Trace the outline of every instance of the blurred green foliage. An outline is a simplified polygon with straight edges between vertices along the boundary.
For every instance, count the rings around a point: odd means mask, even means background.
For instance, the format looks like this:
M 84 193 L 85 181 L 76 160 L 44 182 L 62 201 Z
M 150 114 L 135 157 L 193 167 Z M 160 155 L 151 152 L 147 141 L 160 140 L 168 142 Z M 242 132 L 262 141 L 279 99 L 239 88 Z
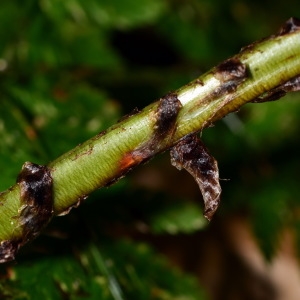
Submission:
M 121 116 L 137 107 L 141 108 L 171 90 L 178 88 L 249 43 L 275 32 L 284 21 L 299 11 L 300 5 L 297 0 L 275 1 L 171 0 L 110 1 L 84 0 L 27 0 L 22 2 L 2 0 L 0 6 L 0 141 L 0 167 L 1 173 L 0 190 L 4 190 L 13 184 L 22 164 L 27 161 L 45 164 L 116 122 Z M 68 216 L 54 220 L 42 236 L 22 251 L 16 265 L 1 266 L 0 299 L 206 299 L 204 290 L 198 282 L 165 261 L 158 252 L 151 248 L 151 240 L 160 235 L 177 233 L 179 245 L 183 235 L 209 230 L 194 199 L 201 197 L 199 191 L 196 197 L 189 193 L 177 195 L 175 187 L 182 185 L 174 174 L 179 174 L 175 169 L 155 186 L 146 166 L 138 175 L 147 183 L 138 185 L 134 175 L 130 175 L 111 188 L 95 192 L 83 205 Z M 300 239 L 298 171 L 300 167 L 299 152 L 300 105 L 299 94 L 287 96 L 279 102 L 248 105 L 236 114 L 229 116 L 203 132 L 203 138 L 219 162 L 221 177 L 231 181 L 222 181 L 223 192 L 221 208 L 215 219 L 237 214 L 245 215 L 250 220 L 259 243 L 267 258 L 271 259 L 282 229 L 287 226 L 293 228 Z M 164 158 L 154 163 L 154 169 L 164 172 L 168 163 Z M 172 189 L 168 188 L 168 178 L 173 178 Z
M 96 247 L 94 243 L 86 246 L 84 250 L 79 248 L 78 257 L 66 256 L 49 256 L 37 261 L 33 260 L 22 263 L 15 271 L 14 278 L 9 284 L 7 293 L 11 293 L 12 298 L 15 294 L 17 299 L 108 299 L 179 299 L 203 299 L 203 294 L 199 290 L 194 279 L 170 268 L 165 260 L 159 257 L 145 244 L 120 241 L 115 243 L 103 242 L 100 248 Z M 32 267 L 32 263 L 37 264 L 37 267 Z

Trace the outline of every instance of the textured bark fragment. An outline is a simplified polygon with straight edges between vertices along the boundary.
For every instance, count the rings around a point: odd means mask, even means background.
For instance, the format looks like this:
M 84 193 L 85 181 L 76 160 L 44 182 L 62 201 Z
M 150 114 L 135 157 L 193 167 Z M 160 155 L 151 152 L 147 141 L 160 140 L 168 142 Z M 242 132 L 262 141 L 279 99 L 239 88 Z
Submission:
M 242 63 L 239 59 L 235 58 L 231 58 L 218 65 L 215 69 L 214 73 L 215 78 L 219 80 L 221 84 L 216 90 L 213 94 L 213 98 L 219 97 L 223 94 L 228 94 L 233 93 L 240 84 L 248 77 L 246 65 Z
M 288 81 L 263 94 L 250 102 L 257 103 L 261 103 L 270 101 L 274 101 L 279 99 L 286 95 L 289 92 L 293 92 L 300 91 L 300 76 L 296 76 Z
M 213 70 L 213 74 L 216 79 L 220 82 L 220 85 L 210 94 L 204 98 L 201 99 L 199 103 L 201 105 L 208 103 L 218 98 L 225 97 L 224 101 L 221 101 L 219 107 L 216 109 L 214 114 L 203 124 L 203 128 L 211 125 L 213 119 L 217 118 L 219 111 L 233 99 L 234 93 L 239 86 L 247 79 L 249 75 L 247 65 L 243 63 L 237 57 L 231 58 L 225 61 L 220 64 Z
M 205 208 L 204 215 L 210 221 L 219 205 L 220 201 L 221 188 L 219 182 L 219 174 L 217 162 L 209 153 L 207 149 L 199 138 L 194 133 L 193 135 L 189 135 L 180 140 L 178 144 L 173 147 L 170 152 L 172 165 L 180 170 L 183 168 L 187 170 L 194 178 L 198 184 L 202 194 Z
M 246 69 L 246 65 L 241 62 L 238 58 L 231 58 L 227 60 L 226 60 L 217 66 L 215 70 L 215 77 L 223 83 L 227 81 L 239 81 L 246 78 L 247 76 Z
M 34 164 L 26 161 L 18 177 L 17 182 L 20 185 L 22 206 L 21 206 L 19 214 L 19 221 L 23 229 L 24 234 L 28 240 L 29 239 L 33 238 L 40 233 L 41 229 L 49 222 L 53 214 L 53 197 L 52 193 L 53 185 L 51 174 L 49 169 L 45 166 Z
M 22 240 L 20 239 L 14 239 L 10 240 L 5 240 L 0 243 L 0 263 L 4 263 L 15 259 L 15 255 L 19 248 L 20 248 L 22 244 Z
M 161 98 L 159 104 L 156 116 L 156 122 L 153 141 L 158 142 L 159 139 L 162 140 L 166 138 L 167 136 L 171 136 L 174 132 L 176 128 L 176 121 L 178 113 L 182 106 L 178 98 L 176 93 L 168 93 L 165 97 Z
M 0 262 L 5 262 L 14 259 L 16 253 L 21 246 L 38 235 L 44 227 L 50 220 L 53 215 L 53 192 L 52 194 L 53 183 L 50 170 L 45 166 L 34 164 L 27 161 L 23 166 L 21 171 L 17 179 L 17 182 L 20 187 L 20 192 L 21 206 L 16 217 L 19 225 L 22 229 L 22 236 L 14 239 L 2 241 L 0 245 Z
M 292 17 L 291 18 L 287 20 L 285 24 L 281 27 L 278 33 L 278 36 L 280 36 L 294 32 L 300 30 L 300 20 L 298 18 Z

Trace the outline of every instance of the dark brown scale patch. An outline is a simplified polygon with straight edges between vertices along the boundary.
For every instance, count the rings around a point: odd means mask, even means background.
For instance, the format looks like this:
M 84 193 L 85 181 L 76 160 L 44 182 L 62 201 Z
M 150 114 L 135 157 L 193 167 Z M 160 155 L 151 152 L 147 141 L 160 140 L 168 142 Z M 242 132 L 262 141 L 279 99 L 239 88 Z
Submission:
M 17 219 L 23 231 L 21 237 L 17 239 L 2 241 L 0 247 L 0 263 L 14 259 L 15 254 L 21 246 L 38 235 L 44 227 L 49 222 L 53 215 L 53 182 L 50 170 L 48 167 L 27 162 L 23 166 L 21 171 L 17 178 L 17 182 L 20 187 L 20 191 L 21 207 L 18 213 Z
M 182 105 L 178 98 L 176 93 L 169 93 L 164 97 L 160 99 L 159 104 L 157 110 L 155 114 L 156 122 L 154 127 L 154 131 L 151 139 L 141 146 L 133 151 L 125 154 L 123 160 L 121 160 L 120 168 L 123 170 L 127 168 L 131 168 L 141 163 L 149 160 L 153 155 L 159 151 L 159 148 L 169 140 L 175 132 L 177 116 L 182 106 Z
M 33 238 L 40 233 L 41 229 L 49 222 L 53 214 L 53 194 L 52 196 L 53 183 L 50 171 L 48 167 L 27 162 L 23 166 L 21 171 L 17 179 L 17 183 L 19 184 L 21 192 L 21 200 L 22 204 L 19 215 L 19 221 L 23 229 L 24 234 L 28 240 L 29 239 Z
M 260 103 L 272 101 L 275 101 L 281 98 L 286 95 L 286 92 L 284 90 L 278 89 L 273 89 L 263 94 L 251 101 L 253 103 Z
M 15 255 L 22 244 L 22 240 L 20 239 L 14 239 L 10 240 L 5 240 L 0 243 L 0 263 L 4 263 L 15 259 Z
M 286 92 L 291 92 L 300 91 L 300 76 L 297 76 L 284 83 L 281 87 Z
M 166 97 L 161 98 L 159 104 L 156 116 L 156 121 L 155 130 L 154 134 L 156 138 L 165 139 L 166 135 L 170 134 L 174 131 L 176 123 L 176 121 L 178 113 L 182 106 L 180 101 L 178 100 L 177 95 L 176 93 L 170 93 L 165 96 Z
M 239 59 L 235 58 L 231 58 L 227 60 L 218 65 L 215 70 L 215 77 L 222 83 L 223 83 L 227 81 L 239 81 L 244 79 L 247 77 L 246 66 L 246 65 L 242 63 Z
M 246 65 L 242 63 L 239 59 L 235 58 L 231 58 L 222 63 L 215 68 L 214 73 L 215 78 L 220 81 L 220 85 L 213 93 L 213 98 L 219 97 L 226 94 L 230 94 L 234 92 L 239 85 L 248 77 Z
M 280 36 L 287 34 L 292 33 L 296 31 L 300 30 L 300 20 L 298 18 L 292 17 L 290 19 L 286 21 L 286 22 L 280 29 L 277 35 Z
M 197 135 L 193 134 L 194 135 L 189 135 L 180 140 L 178 144 L 172 148 L 170 152 L 172 165 L 180 170 L 183 168 L 187 170 L 194 178 L 198 184 L 203 197 L 205 207 L 204 216 L 210 221 L 219 205 L 220 201 L 221 188 L 219 182 L 219 173 L 216 160 L 210 155 L 207 149 Z

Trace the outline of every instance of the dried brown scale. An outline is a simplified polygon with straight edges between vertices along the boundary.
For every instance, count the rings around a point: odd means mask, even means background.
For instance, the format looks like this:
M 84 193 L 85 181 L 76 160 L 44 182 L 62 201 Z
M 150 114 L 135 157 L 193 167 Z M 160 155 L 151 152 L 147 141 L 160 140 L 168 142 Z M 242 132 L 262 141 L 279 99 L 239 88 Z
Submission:
M 169 93 L 164 97 L 160 100 L 156 115 L 156 122 L 154 136 L 154 140 L 165 139 L 165 137 L 173 134 L 175 130 L 176 126 L 176 121 L 178 113 L 182 106 L 180 101 L 179 101 L 176 93 Z
M 246 65 L 242 63 L 239 59 L 235 58 L 232 58 L 227 60 L 216 67 L 214 76 L 219 80 L 221 84 L 219 88 L 213 93 L 213 97 L 217 97 L 223 94 L 227 94 L 232 93 L 235 91 L 239 84 L 243 82 L 248 76 L 247 75 L 247 70 Z
M 54 212 L 53 207 L 53 182 L 50 169 L 48 167 L 27 162 L 23 166 L 21 171 L 17 178 L 17 182 L 20 187 L 20 192 L 21 206 L 16 217 L 17 223 L 22 229 L 22 236 L 11 240 L 2 241 L 0 247 L 0 262 L 5 262 L 14 259 L 15 254 L 22 245 L 36 237 L 52 218 Z
M 15 256 L 17 252 L 22 245 L 22 240 L 20 239 L 14 239 L 10 240 L 5 240 L 1 242 L 0 247 L 0 263 L 4 263 L 15 259 Z
M 227 81 L 231 81 L 231 80 L 235 81 L 243 79 L 247 77 L 246 72 L 246 65 L 241 62 L 238 58 L 231 58 L 223 62 L 216 67 L 214 72 L 216 77 L 219 81 L 223 83 Z
M 220 112 L 223 106 L 227 105 L 232 99 L 234 93 L 240 84 L 244 83 L 244 81 L 248 78 L 249 74 L 247 70 L 247 66 L 240 61 L 240 60 L 236 58 L 232 58 L 227 60 L 224 64 L 220 64 L 213 72 L 215 77 L 221 82 L 220 86 L 213 92 L 209 95 L 203 99 L 201 99 L 201 104 L 208 103 L 213 100 L 220 97 L 224 96 L 226 97 L 214 114 L 203 124 L 203 128 L 208 127 L 212 125 L 213 120 L 215 120 Z
M 286 21 L 286 22 L 280 29 L 277 35 L 277 36 L 281 36 L 287 34 L 292 33 L 296 31 L 300 30 L 300 20 L 297 18 L 293 17 Z
M 183 168 L 187 170 L 195 179 L 201 191 L 203 198 L 205 207 L 204 216 L 210 221 L 219 205 L 220 201 L 221 188 L 219 182 L 219 175 L 217 162 L 209 153 L 207 149 L 195 133 L 194 135 L 189 135 L 180 140 L 170 151 L 172 165 L 180 170 Z
M 300 89 L 300 76 L 297 76 L 295 77 L 290 80 L 289 80 L 282 85 L 282 89 L 283 88 L 285 92 L 292 92 L 299 91 Z
M 35 236 L 39 233 L 43 226 L 49 222 L 53 214 L 53 182 L 50 170 L 48 167 L 27 162 L 23 166 L 16 182 L 20 185 L 21 194 L 20 196 L 22 205 L 19 214 L 19 222 L 23 227 L 27 237 L 30 238 Z
M 235 58 L 231 58 L 222 63 L 213 70 L 213 75 L 220 83 L 219 87 L 217 87 L 215 91 L 205 97 L 200 99 L 199 101 L 202 104 L 208 103 L 215 99 L 224 95 L 230 94 L 234 92 L 240 84 L 244 82 L 248 78 L 247 66 L 240 61 L 239 59 Z M 205 126 L 208 124 L 206 122 Z

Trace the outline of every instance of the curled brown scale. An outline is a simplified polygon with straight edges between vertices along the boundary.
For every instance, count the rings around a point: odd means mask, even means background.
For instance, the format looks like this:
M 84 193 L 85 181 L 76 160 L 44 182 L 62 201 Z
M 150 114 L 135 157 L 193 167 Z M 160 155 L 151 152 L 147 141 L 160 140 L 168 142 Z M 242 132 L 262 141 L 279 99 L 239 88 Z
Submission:
M 294 32 L 298 30 L 300 30 L 300 20 L 298 18 L 292 17 L 291 18 L 287 20 L 285 24 L 281 27 L 278 33 L 278 36 L 280 36 Z
M 195 133 L 187 136 L 180 140 L 178 144 L 173 147 L 170 152 L 172 165 L 179 169 L 186 169 L 195 179 L 201 191 L 203 198 L 205 207 L 204 216 L 210 221 L 219 205 L 220 201 L 221 188 L 219 182 L 219 174 L 217 162 L 210 154 L 200 139 Z

